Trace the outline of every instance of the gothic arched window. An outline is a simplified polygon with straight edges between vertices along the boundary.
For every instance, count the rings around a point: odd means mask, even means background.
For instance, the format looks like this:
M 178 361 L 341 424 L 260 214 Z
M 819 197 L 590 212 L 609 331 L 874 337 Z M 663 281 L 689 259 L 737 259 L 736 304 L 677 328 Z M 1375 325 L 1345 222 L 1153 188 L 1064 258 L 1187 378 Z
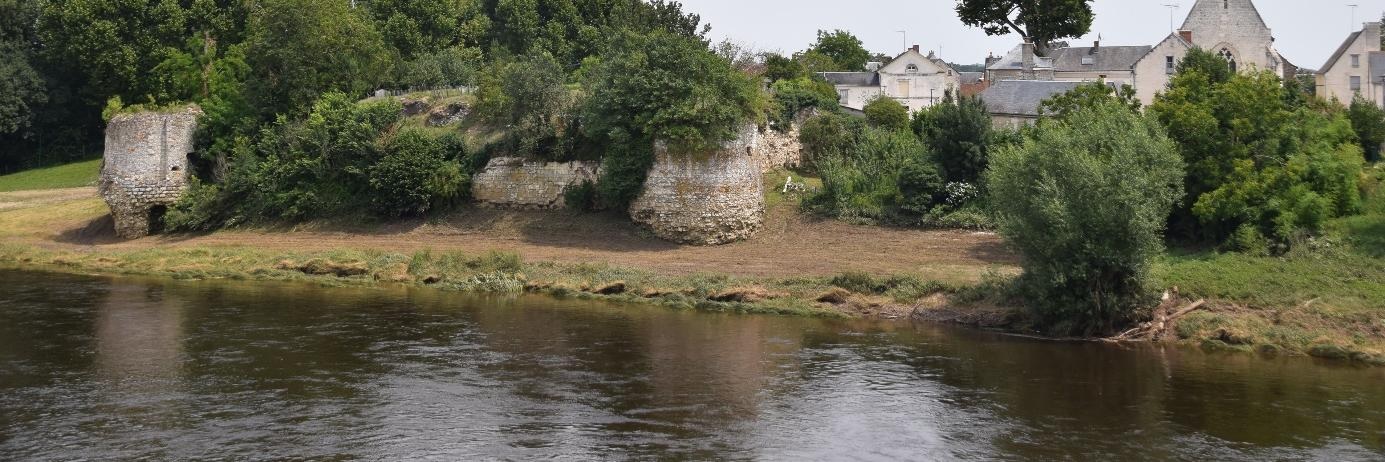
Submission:
M 1237 64 L 1235 60 L 1234 56 L 1230 50 L 1226 48 L 1224 48 L 1217 54 L 1221 57 L 1227 61 L 1232 72 L 1237 72 Z

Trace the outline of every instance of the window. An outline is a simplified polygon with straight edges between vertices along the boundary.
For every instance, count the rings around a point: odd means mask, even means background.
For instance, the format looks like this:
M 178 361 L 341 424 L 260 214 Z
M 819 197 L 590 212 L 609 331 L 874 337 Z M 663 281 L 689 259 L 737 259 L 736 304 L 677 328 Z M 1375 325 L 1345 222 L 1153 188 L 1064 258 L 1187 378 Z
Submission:
M 1358 54 L 1354 54 L 1350 56 L 1351 60 L 1351 67 L 1354 68 L 1359 68 L 1360 66 L 1360 55 Z
M 839 100 L 839 104 L 846 105 L 849 101 L 848 96 L 849 98 L 849 90 L 842 89 L 838 91 L 840 102 Z
M 1352 92 L 1360 93 L 1361 89 L 1361 76 L 1350 76 L 1350 88 Z
M 1175 73 L 1176 69 L 1176 62 L 1174 56 L 1166 56 L 1166 73 L 1171 75 Z
M 916 73 L 919 71 L 919 67 L 915 64 L 909 64 L 906 68 L 906 72 L 911 73 Z
M 1237 64 L 1233 54 L 1228 48 L 1224 48 L 1217 54 L 1221 57 L 1227 61 L 1232 72 L 1237 72 Z

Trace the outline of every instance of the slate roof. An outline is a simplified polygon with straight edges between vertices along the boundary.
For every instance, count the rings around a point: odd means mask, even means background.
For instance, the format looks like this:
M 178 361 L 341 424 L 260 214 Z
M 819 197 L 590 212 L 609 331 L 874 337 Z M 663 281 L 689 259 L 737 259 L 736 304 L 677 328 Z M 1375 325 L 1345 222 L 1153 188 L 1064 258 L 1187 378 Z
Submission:
M 820 72 L 819 75 L 834 85 L 853 86 L 867 87 L 880 85 L 880 81 L 877 73 L 873 72 Z
M 1084 82 L 1017 80 L 1003 80 L 992 84 L 992 86 L 980 94 L 987 108 L 988 112 L 994 115 L 1012 115 L 1036 117 L 1039 115 L 1038 109 L 1042 101 L 1054 95 L 1069 92 Z
M 980 83 L 984 78 L 984 72 L 958 72 L 962 84 L 967 85 Z
M 1051 53 L 1054 64 L 1054 70 L 1059 72 L 1086 71 L 1116 71 L 1131 70 L 1140 59 L 1152 50 L 1153 46 L 1101 46 L 1093 53 L 1093 47 L 1072 47 L 1055 50 Z M 1088 57 L 1092 58 L 1090 64 L 1084 64 L 1083 60 Z
M 1332 67 L 1349 49 L 1352 44 L 1358 39 L 1362 32 L 1358 30 L 1350 34 L 1347 38 L 1331 56 L 1325 64 L 1320 68 L 1319 72 L 1328 72 Z
M 1014 48 L 995 63 L 987 67 L 988 70 L 1022 70 L 1023 66 L 1022 58 L 1023 50 L 1022 43 Z M 1053 61 L 1051 58 L 1036 56 L 1035 65 L 1035 69 L 1047 69 L 1053 67 Z

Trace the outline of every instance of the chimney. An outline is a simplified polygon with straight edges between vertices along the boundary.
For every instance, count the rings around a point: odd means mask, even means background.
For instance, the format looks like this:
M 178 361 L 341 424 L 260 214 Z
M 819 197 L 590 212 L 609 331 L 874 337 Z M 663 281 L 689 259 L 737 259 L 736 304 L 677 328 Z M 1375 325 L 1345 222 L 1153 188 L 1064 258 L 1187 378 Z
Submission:
M 1100 45 L 1100 39 L 1094 41 L 1093 47 L 1089 50 L 1089 54 L 1095 54 L 1099 51 Z
M 1035 80 L 1035 75 L 1034 69 L 1035 67 L 1035 44 L 1031 42 L 1027 41 L 1022 46 L 1022 79 L 1027 80 Z
M 1000 57 L 995 57 L 993 53 L 988 53 L 988 56 L 985 60 L 985 66 L 988 68 L 1000 61 Z
M 1193 31 L 1189 30 L 1179 30 L 1178 33 L 1181 38 L 1187 43 L 1192 44 L 1193 42 Z
M 920 45 L 915 44 L 909 49 L 912 51 L 918 53 L 916 52 L 920 52 Z

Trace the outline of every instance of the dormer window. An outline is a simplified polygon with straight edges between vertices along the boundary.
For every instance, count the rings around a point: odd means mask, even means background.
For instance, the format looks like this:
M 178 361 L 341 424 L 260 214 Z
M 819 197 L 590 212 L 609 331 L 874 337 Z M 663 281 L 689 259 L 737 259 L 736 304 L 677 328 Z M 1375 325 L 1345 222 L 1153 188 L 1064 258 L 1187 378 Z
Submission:
M 906 66 L 906 72 L 911 73 L 918 73 L 919 69 L 919 67 L 915 64 L 910 64 Z

